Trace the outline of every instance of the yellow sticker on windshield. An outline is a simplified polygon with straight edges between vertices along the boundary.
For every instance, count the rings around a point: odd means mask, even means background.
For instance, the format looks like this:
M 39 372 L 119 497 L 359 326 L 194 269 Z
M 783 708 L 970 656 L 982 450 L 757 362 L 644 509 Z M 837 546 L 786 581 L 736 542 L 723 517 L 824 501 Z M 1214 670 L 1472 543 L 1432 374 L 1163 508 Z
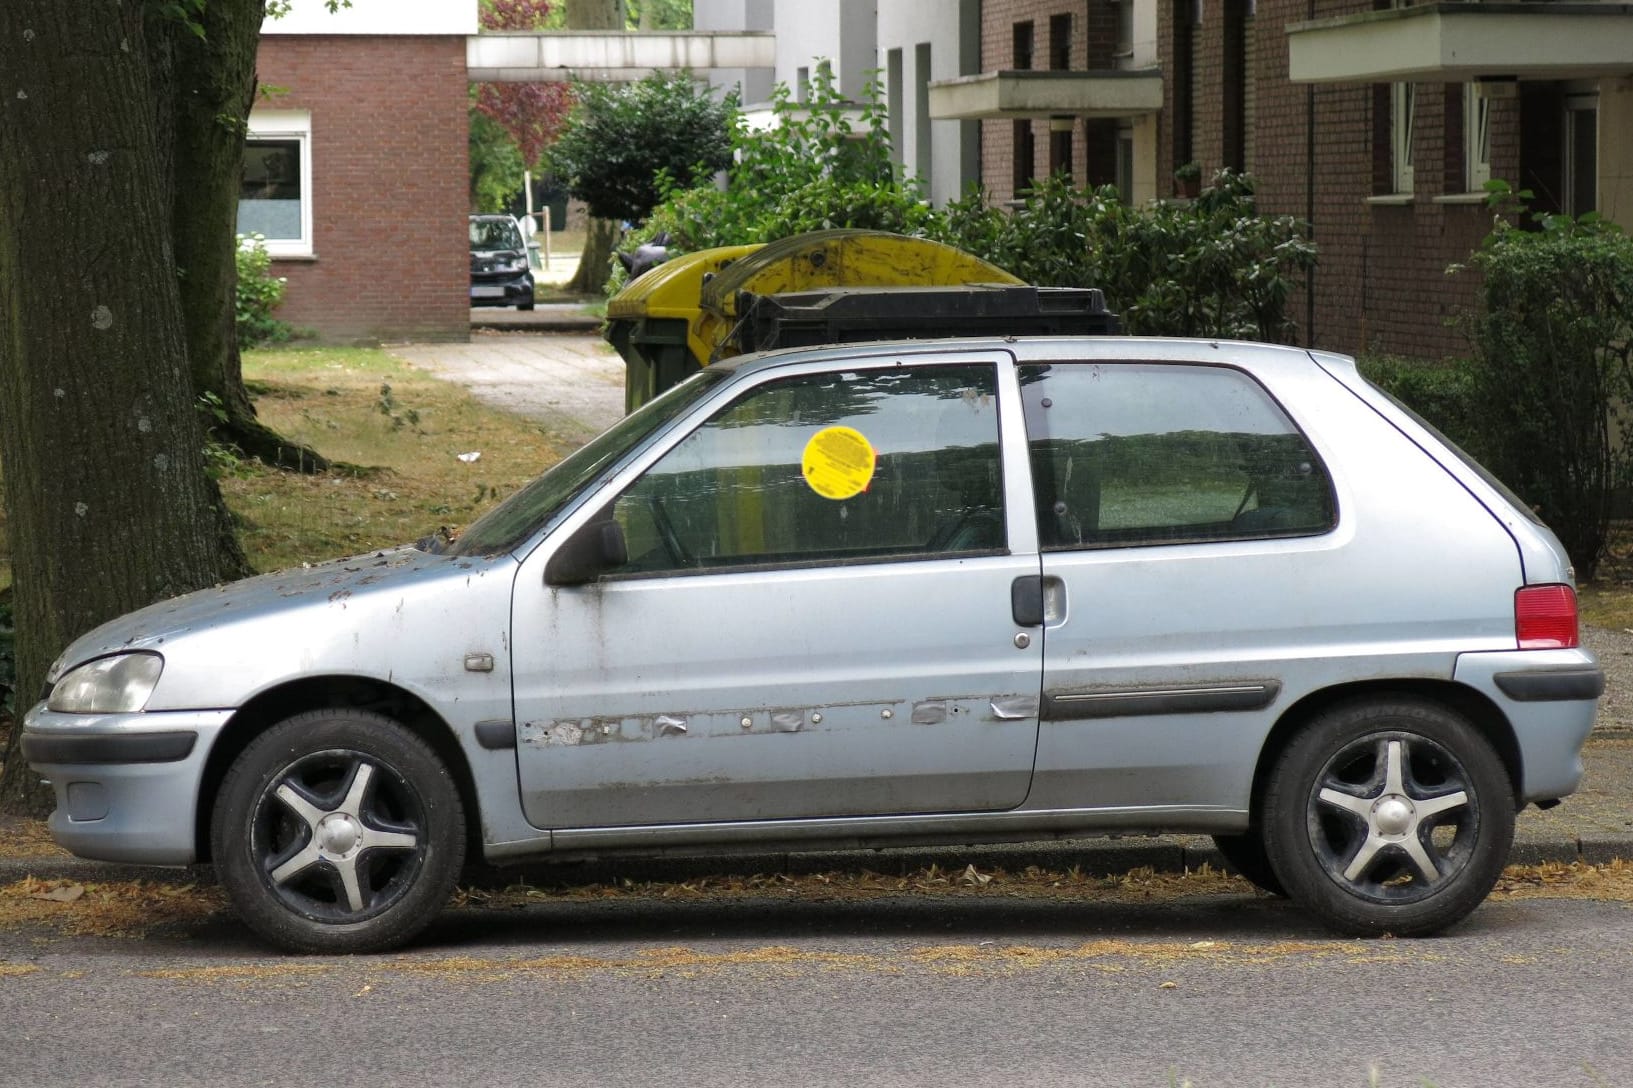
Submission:
M 817 432 L 805 445 L 802 460 L 802 468 L 807 484 L 820 496 L 835 500 L 849 499 L 866 490 L 875 474 L 876 453 L 866 437 L 852 428 L 834 425 Z

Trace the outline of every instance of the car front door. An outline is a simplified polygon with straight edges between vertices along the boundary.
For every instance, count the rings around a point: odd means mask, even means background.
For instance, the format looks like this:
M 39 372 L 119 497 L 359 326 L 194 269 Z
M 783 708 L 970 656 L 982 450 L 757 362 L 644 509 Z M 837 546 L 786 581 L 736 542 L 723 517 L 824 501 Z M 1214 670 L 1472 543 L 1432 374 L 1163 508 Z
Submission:
M 1018 394 L 1004 360 L 952 358 L 939 365 L 847 364 L 846 369 L 764 377 L 665 450 L 594 513 L 620 524 L 629 562 L 590 586 L 549 587 L 542 576 L 556 539 L 528 558 L 519 576 L 513 614 L 518 758 L 525 811 L 532 824 L 557 830 L 780 819 L 994 811 L 1018 806 L 1027 796 L 1037 735 L 1042 642 L 1018 636 L 1011 587 L 1039 571 L 1029 505 L 1004 502 L 1026 480 Z M 1002 418 L 1015 453 L 1002 456 Z

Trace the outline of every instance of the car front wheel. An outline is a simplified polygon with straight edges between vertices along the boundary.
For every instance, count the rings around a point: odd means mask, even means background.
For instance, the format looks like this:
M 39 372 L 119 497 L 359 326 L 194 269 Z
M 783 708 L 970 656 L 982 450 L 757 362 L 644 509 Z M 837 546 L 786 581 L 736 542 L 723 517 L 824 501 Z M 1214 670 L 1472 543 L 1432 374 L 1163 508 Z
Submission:
M 1286 747 L 1274 770 L 1265 799 L 1265 846 L 1272 868 L 1290 897 L 1337 931 L 1355 936 L 1423 936 L 1461 921 L 1484 900 L 1502 871 L 1513 839 L 1515 798 L 1507 771 L 1489 741 L 1469 722 L 1439 705 L 1402 699 L 1349 703 L 1320 715 Z
M 326 710 L 297 715 L 269 729 L 244 750 L 223 780 L 212 829 L 213 856 L 219 879 L 246 924 L 271 943 L 298 952 L 352 953 L 377 951 L 403 944 L 425 927 L 446 903 L 463 863 L 465 832 L 458 792 L 445 766 L 425 742 L 389 718 L 360 710 Z

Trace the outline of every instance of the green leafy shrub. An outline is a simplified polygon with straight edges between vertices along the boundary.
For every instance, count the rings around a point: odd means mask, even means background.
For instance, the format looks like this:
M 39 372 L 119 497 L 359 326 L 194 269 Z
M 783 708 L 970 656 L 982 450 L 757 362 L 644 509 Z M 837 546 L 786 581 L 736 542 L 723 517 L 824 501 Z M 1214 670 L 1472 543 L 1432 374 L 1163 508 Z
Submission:
M 898 178 L 892 165 L 886 119 L 877 82 L 870 85 L 861 107 L 840 97 L 830 72 L 821 66 L 812 76 L 804 102 L 794 102 L 786 85 L 773 89 L 771 126 L 754 129 L 738 118 L 732 127 L 731 158 L 724 191 L 710 185 L 688 189 L 667 179 L 662 201 L 625 245 L 629 249 L 660 234 L 667 234 L 672 254 L 722 246 L 757 243 L 816 229 L 859 227 L 917 234 L 933 213 L 924 205 L 917 187 Z
M 592 217 L 621 220 L 643 220 L 663 197 L 660 178 L 677 179 L 686 186 L 695 185 L 727 166 L 731 155 L 731 124 L 736 111 L 734 100 L 717 101 L 686 73 L 655 73 L 635 83 L 619 86 L 601 83 L 579 83 L 573 89 L 577 101 L 558 139 L 545 151 L 545 166 L 566 182 L 571 195 L 586 202 Z
M 273 312 L 283 299 L 287 280 L 272 274 L 271 258 L 265 247 L 265 238 L 258 234 L 238 236 L 236 255 L 237 278 L 235 304 L 237 335 L 240 348 L 287 341 L 292 331 L 289 325 L 273 317 Z
M 1160 201 L 1138 208 L 1123 203 L 1113 187 L 1082 191 L 1060 176 L 1035 183 L 1018 210 L 1008 215 L 982 206 L 973 195 L 947 207 L 939 239 L 978 254 L 1027 281 L 1043 286 L 1101 287 L 1128 332 L 1151 335 L 1223 337 L 1290 342 L 1297 330 L 1286 305 L 1292 289 L 1315 264 L 1316 254 L 1297 219 L 1258 215 L 1250 177 L 1224 170 L 1191 202 Z
M 1474 377 L 1469 360 L 1433 361 L 1392 356 L 1367 356 L 1358 359 L 1358 366 L 1365 377 L 1408 406 L 1475 457 L 1484 460 L 1474 404 Z
M 1583 579 L 1593 575 L 1608 536 L 1613 491 L 1628 480 L 1633 434 L 1625 408 L 1633 402 L 1633 241 L 1613 224 L 1593 214 L 1577 218 L 1553 215 L 1534 218 L 1535 229 L 1523 229 L 1500 219 L 1469 263 L 1483 275 L 1478 308 L 1470 320 L 1475 353 L 1471 369 L 1472 400 L 1478 451 L 1490 469 L 1539 512 L 1559 536 Z M 1515 196 L 1499 185 L 1498 198 Z

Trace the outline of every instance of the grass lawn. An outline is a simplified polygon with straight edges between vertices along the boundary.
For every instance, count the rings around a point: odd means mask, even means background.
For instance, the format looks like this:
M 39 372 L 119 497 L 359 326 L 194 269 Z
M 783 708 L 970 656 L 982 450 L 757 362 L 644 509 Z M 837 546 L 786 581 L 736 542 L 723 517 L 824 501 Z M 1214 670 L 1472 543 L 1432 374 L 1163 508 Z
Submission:
M 355 468 L 307 478 L 244 462 L 229 465 L 220 482 L 229 506 L 242 521 L 240 537 L 252 564 L 263 571 L 412 541 L 442 526 L 461 527 L 570 451 L 556 448 L 538 425 L 482 406 L 457 386 L 426 376 L 378 349 L 297 349 L 247 352 L 243 366 L 262 420 L 285 436 Z M 459 454 L 481 453 L 474 461 L 461 460 Z

